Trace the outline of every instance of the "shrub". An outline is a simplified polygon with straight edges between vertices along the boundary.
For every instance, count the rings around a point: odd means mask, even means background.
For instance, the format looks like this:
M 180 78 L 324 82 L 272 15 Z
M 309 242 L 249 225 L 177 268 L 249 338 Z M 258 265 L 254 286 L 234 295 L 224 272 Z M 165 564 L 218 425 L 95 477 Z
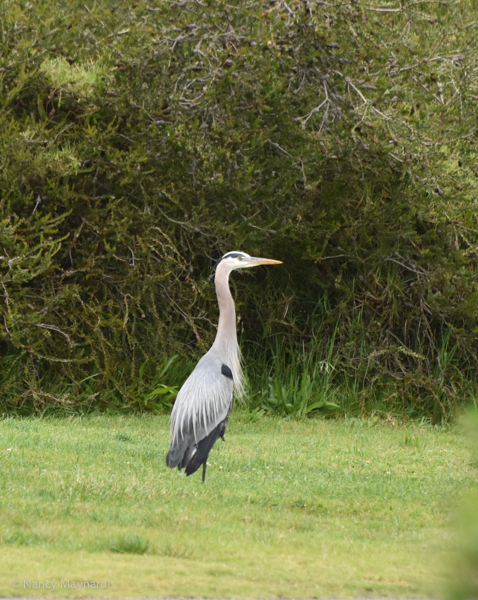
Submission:
M 476 263 L 476 164 L 477 40 L 476 1 L 403 3 L 398 8 L 375 0 L 338 3 L 269 1 L 152 3 L 16 2 L 8 0 L 3 5 L 0 60 L 1 204 L 2 353 L 3 405 L 31 407 L 75 403 L 75 395 L 58 392 L 95 374 L 89 405 L 102 405 L 102 387 L 121 372 L 120 402 L 136 403 L 127 390 L 147 361 L 142 382 L 158 381 L 156 365 L 174 353 L 197 357 L 211 342 L 217 317 L 213 288 L 205 281 L 212 261 L 232 247 L 284 260 L 284 269 L 235 279 L 234 285 L 247 353 L 253 358 L 257 341 L 266 333 L 284 335 L 298 348 L 320 338 L 322 344 L 309 352 L 325 352 L 333 335 L 336 376 L 354 376 L 364 387 L 393 385 L 389 401 L 443 417 L 474 382 L 477 362 Z

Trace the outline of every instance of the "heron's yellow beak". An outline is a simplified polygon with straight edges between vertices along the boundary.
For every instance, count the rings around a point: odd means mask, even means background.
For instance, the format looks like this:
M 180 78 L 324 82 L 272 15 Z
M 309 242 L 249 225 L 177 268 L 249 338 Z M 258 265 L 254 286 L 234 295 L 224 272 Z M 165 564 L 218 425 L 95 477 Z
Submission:
M 257 266 L 265 264 L 282 264 L 282 261 L 280 261 L 272 259 L 261 258 L 255 257 L 251 257 L 248 261 L 251 267 L 252 266 Z

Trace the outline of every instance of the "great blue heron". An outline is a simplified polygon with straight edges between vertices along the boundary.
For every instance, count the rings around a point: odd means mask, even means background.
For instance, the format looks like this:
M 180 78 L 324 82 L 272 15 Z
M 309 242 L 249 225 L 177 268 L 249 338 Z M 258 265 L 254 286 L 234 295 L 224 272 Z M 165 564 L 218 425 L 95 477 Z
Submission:
M 191 475 L 203 465 L 202 481 L 204 482 L 208 455 L 218 437 L 223 439 L 229 415 L 232 409 L 234 393 L 239 399 L 243 394 L 243 375 L 241 367 L 241 355 L 237 340 L 235 307 L 228 283 L 230 273 L 234 270 L 259 266 L 265 264 L 281 264 L 281 261 L 252 257 L 245 253 L 236 250 L 225 254 L 215 265 L 215 284 L 220 314 L 216 338 L 210 350 L 201 358 L 193 371 L 180 390 L 174 405 L 171 418 L 171 444 L 166 460 L 167 467 L 185 469 L 186 475 Z

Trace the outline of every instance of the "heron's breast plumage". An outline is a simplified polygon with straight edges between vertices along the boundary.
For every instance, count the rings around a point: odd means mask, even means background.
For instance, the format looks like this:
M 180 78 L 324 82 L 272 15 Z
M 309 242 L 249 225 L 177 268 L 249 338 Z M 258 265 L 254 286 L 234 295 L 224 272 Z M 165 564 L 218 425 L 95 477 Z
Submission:
M 196 443 L 205 437 L 222 421 L 226 418 L 231 408 L 233 400 L 233 380 L 223 374 L 222 369 L 224 362 L 212 349 L 204 355 L 198 363 L 193 371 L 180 390 L 173 408 L 171 419 L 172 439 L 172 444 L 186 438 Z M 231 374 L 234 370 L 230 369 Z

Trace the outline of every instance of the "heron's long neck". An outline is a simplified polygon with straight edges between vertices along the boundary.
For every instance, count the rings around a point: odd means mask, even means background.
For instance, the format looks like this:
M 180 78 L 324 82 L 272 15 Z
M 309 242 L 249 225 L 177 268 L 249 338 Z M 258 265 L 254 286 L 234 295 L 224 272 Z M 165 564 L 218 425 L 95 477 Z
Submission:
M 235 398 L 242 399 L 244 395 L 244 378 L 241 366 L 241 353 L 237 342 L 236 325 L 235 305 L 229 287 L 228 280 L 229 272 L 225 265 L 220 263 L 216 270 L 215 283 L 220 313 L 217 334 L 213 346 L 218 351 L 224 362 L 231 369 L 233 376 Z
M 225 350 L 237 347 L 236 319 L 234 302 L 229 288 L 228 279 L 228 273 L 226 269 L 220 264 L 217 270 L 215 280 L 215 284 L 219 307 L 220 312 L 217 335 L 214 344 L 220 346 Z

